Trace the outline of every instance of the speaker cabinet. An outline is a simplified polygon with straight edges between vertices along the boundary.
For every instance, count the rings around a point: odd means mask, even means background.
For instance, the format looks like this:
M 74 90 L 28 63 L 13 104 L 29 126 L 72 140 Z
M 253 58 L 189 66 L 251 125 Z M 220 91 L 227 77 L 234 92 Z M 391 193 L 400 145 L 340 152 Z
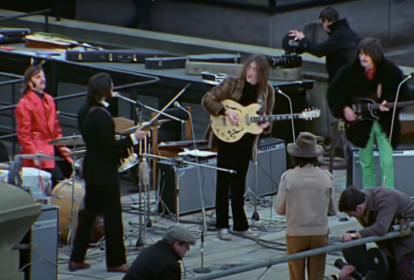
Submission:
M 394 173 L 395 189 L 396 189 L 405 193 L 414 198 L 414 188 L 411 184 L 414 180 L 414 172 L 411 170 L 414 165 L 414 145 L 408 144 L 400 144 L 393 153 L 394 169 Z M 360 157 L 358 148 L 349 145 L 348 154 L 347 185 L 352 185 L 359 189 L 363 189 L 362 182 L 362 170 L 360 162 Z M 381 187 L 382 182 L 378 148 L 374 150 L 374 154 L 377 176 L 377 185 Z
M 215 207 L 216 185 L 216 170 L 208 167 L 200 167 L 200 176 L 199 178 L 198 166 L 178 162 L 173 160 L 169 161 L 157 161 L 158 174 L 160 178 L 158 187 L 162 201 L 159 211 L 167 210 L 176 215 L 176 204 L 178 208 L 179 215 L 197 212 L 202 209 L 200 193 L 200 180 L 201 182 L 201 191 L 203 198 L 204 208 L 210 209 Z M 281 175 L 286 171 L 286 159 L 285 144 L 283 140 L 272 138 L 264 138 L 259 141 L 258 149 L 257 180 L 257 196 L 276 194 Z M 250 162 L 249 168 L 246 180 L 246 191 L 255 192 L 254 162 Z M 214 167 L 218 166 L 216 158 L 203 159 L 199 158 L 200 164 Z M 191 162 L 195 162 L 195 158 L 186 158 L 185 161 Z
M 286 149 L 284 140 L 273 138 L 264 138 L 259 140 L 258 147 L 257 174 L 257 196 L 271 195 L 277 193 L 279 183 L 281 176 L 286 170 Z M 246 190 L 255 193 L 255 163 L 251 160 L 250 163 L 246 181 Z

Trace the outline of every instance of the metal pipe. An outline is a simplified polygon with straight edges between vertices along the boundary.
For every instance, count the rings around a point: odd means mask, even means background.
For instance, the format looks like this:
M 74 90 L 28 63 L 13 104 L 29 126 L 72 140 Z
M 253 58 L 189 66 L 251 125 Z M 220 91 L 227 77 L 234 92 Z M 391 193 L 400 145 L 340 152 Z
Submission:
M 20 79 L 18 80 L 11 80 L 0 82 L 0 86 L 9 85 L 10 85 L 22 82 L 23 80 L 24 79 Z
M 337 250 L 341 250 L 368 243 L 389 239 L 398 237 L 402 236 L 400 231 L 394 231 L 386 234 L 382 236 L 376 236 L 363 238 L 343 243 L 331 245 L 326 246 L 302 252 L 285 256 L 273 258 L 268 260 L 252 264 L 214 273 L 193 278 L 195 280 L 204 280 L 215 279 L 258 269 L 263 268 L 268 268 L 274 265 L 287 262 L 305 258 L 317 255 L 331 252 Z M 410 227 L 414 227 L 414 223 L 410 223 Z
M 23 79 L 24 77 L 20 75 L 13 74 L 5 72 L 0 72 L 0 76 L 2 76 L 14 78 Z
M 159 78 L 155 77 L 152 77 L 155 79 L 148 81 L 138 82 L 131 84 L 124 85 L 120 86 L 114 87 L 115 90 L 128 88 L 136 86 L 141 86 L 155 83 L 159 81 Z M 77 93 L 69 95 L 62 96 L 54 98 L 55 101 L 59 101 L 69 99 L 80 97 L 86 95 L 86 92 L 80 92 L 82 93 Z M 15 107 L 18 105 L 12 105 L 8 106 L 0 107 L 0 111 L 10 110 L 15 109 Z
M 44 10 L 28 13 L 12 16 L 7 17 L 3 18 L 0 19 L 0 22 L 2 22 L 15 19 L 26 17 L 37 15 L 44 15 L 49 14 L 53 11 L 51 9 L 48 9 Z
M 392 225 L 392 230 L 395 231 L 400 231 L 400 225 L 394 225 L 393 227 Z M 414 228 L 414 221 L 412 222 L 410 222 L 409 225 L 410 228 Z

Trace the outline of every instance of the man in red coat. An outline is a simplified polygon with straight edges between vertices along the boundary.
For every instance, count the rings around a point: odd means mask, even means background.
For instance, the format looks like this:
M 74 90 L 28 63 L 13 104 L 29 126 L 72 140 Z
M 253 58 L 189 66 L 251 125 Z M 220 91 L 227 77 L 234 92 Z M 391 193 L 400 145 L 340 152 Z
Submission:
M 53 98 L 48 94 L 44 92 L 46 85 L 46 79 L 43 69 L 39 66 L 31 66 L 25 72 L 23 82 L 22 92 L 23 96 L 18 103 L 15 112 L 17 136 L 21 149 L 20 154 L 36 154 L 41 153 L 48 156 L 55 156 L 55 149 L 53 145 L 48 144 L 49 141 L 62 137 L 61 128 L 58 122 L 58 117 L 55 104 Z M 23 167 L 32 167 L 44 170 L 51 174 L 53 187 L 61 180 L 65 180 L 65 176 L 54 160 L 35 160 L 23 159 Z M 61 146 L 57 148 L 58 153 L 71 163 L 73 161 L 68 157 L 71 152 L 67 147 Z

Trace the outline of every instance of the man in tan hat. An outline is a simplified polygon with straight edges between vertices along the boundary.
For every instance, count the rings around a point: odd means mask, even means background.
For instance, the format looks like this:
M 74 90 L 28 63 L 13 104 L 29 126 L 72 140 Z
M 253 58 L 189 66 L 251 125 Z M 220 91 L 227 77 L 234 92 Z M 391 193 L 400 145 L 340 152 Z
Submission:
M 287 225 L 286 237 L 287 249 L 287 254 L 292 254 L 328 245 L 328 222 L 327 215 L 336 215 L 336 203 L 333 185 L 333 176 L 328 172 L 318 167 L 318 156 L 323 152 L 323 148 L 316 144 L 316 139 L 314 135 L 308 132 L 302 132 L 295 143 L 288 144 L 287 149 L 292 158 L 293 168 L 287 171 L 282 175 L 276 200 L 275 207 L 278 214 L 282 215 L 286 215 Z M 326 254 L 323 254 L 307 258 L 308 280 L 318 280 L 323 279 L 325 268 Z M 289 272 L 291 280 L 305 280 L 305 259 L 298 260 L 289 262 Z
M 123 280 L 174 280 L 181 279 L 181 268 L 178 261 L 184 258 L 185 254 L 190 250 L 190 245 L 195 245 L 196 237 L 186 230 L 186 229 L 179 226 L 172 226 L 167 231 L 163 239 L 142 251 L 135 260 L 125 275 Z

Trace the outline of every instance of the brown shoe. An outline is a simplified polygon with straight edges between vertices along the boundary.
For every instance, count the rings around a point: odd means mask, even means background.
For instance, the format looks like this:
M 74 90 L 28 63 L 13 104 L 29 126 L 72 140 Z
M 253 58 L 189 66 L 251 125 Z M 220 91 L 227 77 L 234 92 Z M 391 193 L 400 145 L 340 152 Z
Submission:
M 107 267 L 107 271 L 110 272 L 126 273 L 128 271 L 129 267 L 129 265 L 127 264 L 122 265 L 117 267 Z
M 90 268 L 90 264 L 83 262 L 78 263 L 76 262 L 70 261 L 69 264 L 69 270 L 71 271 L 75 271 L 77 270 Z

